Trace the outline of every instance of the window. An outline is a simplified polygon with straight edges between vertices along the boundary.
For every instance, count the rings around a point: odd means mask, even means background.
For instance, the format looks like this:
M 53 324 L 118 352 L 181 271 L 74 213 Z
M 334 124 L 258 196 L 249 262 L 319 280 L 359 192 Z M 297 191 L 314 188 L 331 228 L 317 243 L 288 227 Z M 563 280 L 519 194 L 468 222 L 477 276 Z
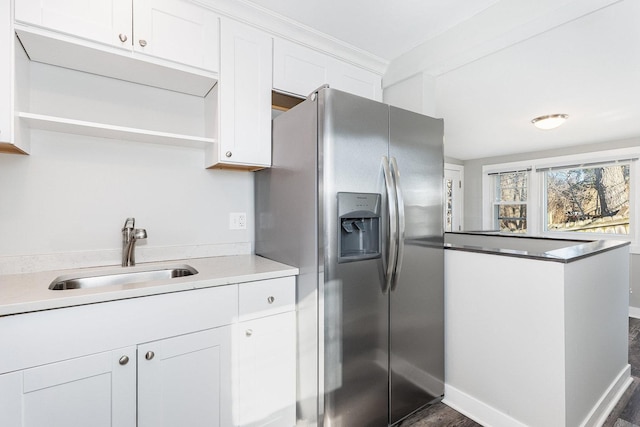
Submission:
M 494 178 L 494 193 L 493 210 L 494 228 L 503 232 L 525 233 L 527 230 L 527 185 L 529 171 L 519 171 L 505 172 L 493 174 Z
M 616 164 L 614 165 L 583 167 L 576 167 L 561 169 L 552 168 L 544 172 L 544 179 L 546 191 L 546 198 L 545 231 L 564 232 L 590 232 L 620 234 L 624 235 L 629 234 L 630 216 L 629 194 L 630 188 L 630 164 Z
M 639 242 L 638 235 L 640 231 L 636 224 L 640 220 L 637 206 L 640 187 L 640 175 L 637 170 L 640 146 L 595 152 L 498 164 L 483 165 L 483 213 L 482 228 L 486 230 L 498 230 L 504 233 L 522 233 L 526 235 L 590 240 L 609 238 Z

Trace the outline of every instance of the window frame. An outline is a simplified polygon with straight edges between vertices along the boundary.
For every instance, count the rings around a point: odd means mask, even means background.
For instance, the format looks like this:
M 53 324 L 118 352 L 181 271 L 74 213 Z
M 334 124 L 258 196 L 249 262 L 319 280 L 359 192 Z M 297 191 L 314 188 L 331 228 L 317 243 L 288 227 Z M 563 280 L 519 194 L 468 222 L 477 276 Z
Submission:
M 503 171 L 494 173 L 490 173 L 492 182 L 492 208 L 491 206 L 492 214 L 492 229 L 499 230 L 499 216 L 495 215 L 496 211 L 499 211 L 502 206 L 524 205 L 526 214 L 524 218 L 525 224 L 526 222 L 525 230 L 529 229 L 530 191 L 531 172 L 530 168 L 522 170 Z M 524 201 L 520 200 L 516 201 L 505 201 L 498 197 L 497 194 L 498 185 L 495 181 L 503 174 L 516 173 L 520 173 L 523 172 L 526 180 L 525 184 L 526 198 Z M 527 231 L 523 233 L 512 233 L 515 234 L 527 234 Z
M 560 168 L 556 167 L 537 171 L 541 174 L 542 181 L 541 186 L 542 190 L 542 201 L 541 205 L 542 213 L 542 219 L 541 228 L 544 235 L 552 237 L 571 236 L 585 234 L 588 236 L 614 236 L 618 239 L 626 239 L 633 234 L 634 228 L 632 224 L 633 208 L 631 201 L 634 185 L 633 179 L 631 175 L 633 160 L 622 160 L 620 161 L 607 161 L 596 164 L 571 165 L 566 168 Z M 629 234 L 603 233 L 567 231 L 558 231 L 548 230 L 547 218 L 548 214 L 548 208 L 547 173 L 552 170 L 560 170 L 593 169 L 599 167 L 624 166 L 622 165 L 629 165 L 629 181 L 630 185 L 629 198 L 630 215 L 629 220 Z
M 482 220 L 483 229 L 490 230 L 494 227 L 493 211 L 495 204 L 495 191 L 493 187 L 493 174 L 526 169 L 531 168 L 528 179 L 527 212 L 527 230 L 523 235 L 577 240 L 612 239 L 632 242 L 632 253 L 640 253 L 638 241 L 640 222 L 638 221 L 639 215 L 638 201 L 640 192 L 640 161 L 635 160 L 640 156 L 640 147 L 628 148 L 581 153 L 572 155 L 541 158 L 514 162 L 483 165 L 482 170 L 482 201 L 483 205 Z M 629 235 L 602 233 L 588 233 L 561 231 L 547 231 L 545 222 L 546 202 L 545 171 L 538 171 L 538 169 L 558 168 L 564 166 L 571 166 L 587 168 L 590 163 L 613 163 L 629 160 L 630 169 L 629 173 L 630 185 L 629 204 L 630 208 Z

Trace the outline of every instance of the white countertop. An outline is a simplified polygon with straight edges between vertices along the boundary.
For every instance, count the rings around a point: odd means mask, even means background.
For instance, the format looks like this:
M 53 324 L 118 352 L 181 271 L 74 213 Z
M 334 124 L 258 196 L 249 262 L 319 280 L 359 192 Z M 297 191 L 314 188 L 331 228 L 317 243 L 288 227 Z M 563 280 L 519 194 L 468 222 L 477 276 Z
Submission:
M 125 267 L 111 266 L 51 271 L 0 276 L 0 316 L 2 316 L 116 300 L 223 285 L 276 278 L 299 274 L 299 269 L 254 255 L 232 256 L 188 259 L 137 264 L 141 266 L 190 265 L 198 271 L 196 275 L 124 285 L 113 285 L 97 288 L 62 290 L 50 290 L 49 286 L 57 277 L 76 274 L 95 273 L 118 270 L 126 271 Z

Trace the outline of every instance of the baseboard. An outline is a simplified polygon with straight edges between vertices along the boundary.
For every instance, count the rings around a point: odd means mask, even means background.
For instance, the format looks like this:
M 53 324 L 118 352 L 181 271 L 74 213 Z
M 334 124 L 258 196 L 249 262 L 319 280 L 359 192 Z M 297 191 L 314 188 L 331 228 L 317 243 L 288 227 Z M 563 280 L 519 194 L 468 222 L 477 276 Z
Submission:
M 640 308 L 636 307 L 629 306 L 629 317 L 640 319 Z
M 445 384 L 445 396 L 442 402 L 455 410 L 484 426 L 499 427 L 527 427 L 526 425 L 493 407 L 465 393 L 450 385 Z M 604 422 L 632 381 L 630 373 L 630 365 L 626 365 L 603 394 L 596 405 L 593 408 L 580 425 L 582 427 L 601 426 Z
M 601 426 L 612 411 L 619 400 L 626 390 L 632 383 L 630 365 L 626 365 L 616 378 L 607 389 L 580 426 L 582 427 Z
M 504 413 L 469 395 L 459 390 L 452 386 L 445 384 L 445 395 L 443 402 L 450 407 L 484 426 L 499 427 L 527 427 L 526 425 Z

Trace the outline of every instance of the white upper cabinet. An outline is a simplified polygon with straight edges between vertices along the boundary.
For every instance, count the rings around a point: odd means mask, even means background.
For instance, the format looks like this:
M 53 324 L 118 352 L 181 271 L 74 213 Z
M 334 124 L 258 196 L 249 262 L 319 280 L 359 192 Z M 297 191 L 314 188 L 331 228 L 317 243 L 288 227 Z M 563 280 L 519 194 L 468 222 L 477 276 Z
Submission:
M 30 58 L 36 61 L 199 96 L 205 96 L 216 82 L 219 69 L 219 25 L 218 16 L 208 9 L 183 0 L 15 0 L 15 30 Z
M 4 150 L 10 150 L 13 146 L 13 126 L 12 122 L 13 114 L 13 106 L 12 99 L 14 91 L 12 71 L 13 57 L 13 37 L 11 33 L 10 2 L 3 2 L 0 5 L 0 152 Z
M 286 40 L 275 38 L 274 43 L 274 64 L 273 87 L 277 90 L 305 97 L 322 85 L 327 84 L 331 87 L 371 99 L 382 100 L 381 79 L 380 75 L 337 59 L 331 56 Z
M 15 38 L 13 27 L 13 18 L 11 14 L 11 1 L 5 1 L 0 3 L 0 152 L 23 154 L 28 154 L 30 150 L 28 134 L 28 129 L 24 129 L 20 126 L 16 111 L 28 107 L 29 99 L 28 90 L 30 75 L 28 68 L 28 60 Z
M 133 0 L 133 49 L 146 54 L 215 72 L 219 71 L 218 62 L 218 18 L 212 12 L 185 1 L 175 0 Z
M 271 101 L 272 79 L 272 36 L 246 25 L 229 19 L 221 19 L 221 48 L 220 81 L 214 90 L 217 90 L 218 127 L 217 131 L 218 141 L 206 152 L 206 163 L 208 167 L 254 170 L 271 166 Z
M 17 21 L 53 30 L 73 36 L 114 46 L 130 49 L 132 34 L 132 13 L 131 0 L 100 0 L 96 1 L 80 0 L 15 0 L 15 17 Z M 123 43 L 119 38 L 125 39 Z
M 329 82 L 329 57 L 317 51 L 310 49 L 289 41 L 281 39 L 274 39 L 274 58 L 273 89 L 281 91 L 303 96 L 309 95 L 312 91 Z
M 330 86 L 336 89 L 378 101 L 382 101 L 382 93 L 381 76 L 372 72 L 335 59 L 333 59 Z

